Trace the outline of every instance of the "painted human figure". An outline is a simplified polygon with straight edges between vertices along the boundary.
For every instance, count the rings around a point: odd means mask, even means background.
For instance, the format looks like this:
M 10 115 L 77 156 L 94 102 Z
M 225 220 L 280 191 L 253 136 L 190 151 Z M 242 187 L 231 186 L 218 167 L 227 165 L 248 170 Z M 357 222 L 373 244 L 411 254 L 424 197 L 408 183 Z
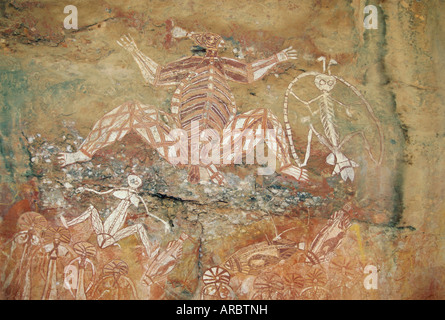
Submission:
M 95 267 L 93 262 L 89 259 L 96 255 L 96 251 L 95 246 L 85 241 L 81 241 L 73 245 L 73 250 L 79 256 L 69 262 L 67 266 L 64 269 L 65 278 L 64 279 L 64 287 L 70 291 L 70 292 L 76 300 L 87 300 L 86 295 L 93 285 L 93 281 L 95 276 Z M 91 279 L 87 286 L 85 285 L 86 273 L 89 266 L 91 270 Z M 72 289 L 76 291 L 75 295 L 73 294 Z
M 58 297 L 58 266 L 60 263 L 60 259 L 71 254 L 69 244 L 71 236 L 69 230 L 61 227 L 49 227 L 44 233 L 45 242 L 49 242 L 43 248 L 46 254 L 47 265 L 46 272 L 46 276 L 44 275 L 46 279 L 41 300 L 56 300 Z
M 129 268 L 127 263 L 121 260 L 112 260 L 103 267 L 102 277 L 97 282 L 92 290 L 92 298 L 95 300 L 127 300 L 132 299 L 139 300 L 137 293 L 136 288 L 132 280 L 127 276 L 129 272 Z
M 134 234 L 138 234 L 146 250 L 147 254 L 150 254 L 150 243 L 144 226 L 140 223 L 127 227 L 123 228 L 126 221 L 128 210 L 131 204 L 137 207 L 142 201 L 148 215 L 153 218 L 160 221 L 164 224 L 166 232 L 170 230 L 168 223 L 153 214 L 149 213 L 145 201 L 138 194 L 138 188 L 142 185 L 142 181 L 138 176 L 132 175 L 128 175 L 128 188 L 109 189 L 108 191 L 100 192 L 87 188 L 80 188 L 80 191 L 89 191 L 99 195 L 103 195 L 112 193 L 113 196 L 121 200 L 118 205 L 107 218 L 103 222 L 98 212 L 92 205 L 82 214 L 78 217 L 68 222 L 61 216 L 62 224 L 67 227 L 83 222 L 91 218 L 93 228 L 97 235 L 97 241 L 100 248 L 105 248 L 115 244 L 122 239 Z
M 124 36 L 118 43 L 131 54 L 139 67 L 146 83 L 155 86 L 177 86 L 171 101 L 171 114 L 158 110 L 154 107 L 135 102 L 127 102 L 109 112 L 98 121 L 78 150 L 73 153 L 60 153 L 58 158 L 62 167 L 78 162 L 89 161 L 97 151 L 121 139 L 130 132 L 134 132 L 159 153 L 168 162 L 175 165 L 182 165 L 188 167 L 188 180 L 193 183 L 201 182 L 201 172 L 208 175 L 213 182 L 222 185 L 226 183 L 224 177 L 218 170 L 219 166 L 230 163 L 240 151 L 244 155 L 251 154 L 260 142 L 265 142 L 269 149 L 274 152 L 278 163 L 278 171 L 300 181 L 308 180 L 307 171 L 292 164 L 285 133 L 278 119 L 267 109 L 256 109 L 238 115 L 234 97 L 228 84 L 228 80 L 248 84 L 261 79 L 277 64 L 296 58 L 296 52 L 291 47 L 269 57 L 249 63 L 230 58 L 219 56 L 218 49 L 224 42 L 221 36 L 213 33 L 189 33 L 182 29 L 176 27 L 173 34 L 176 38 L 187 37 L 206 50 L 205 56 L 192 56 L 161 66 L 140 51 L 131 37 Z M 210 129 L 217 137 L 228 137 L 235 129 L 243 132 L 248 130 L 264 132 L 261 139 L 243 139 L 242 135 L 233 137 L 228 141 L 224 139 L 220 145 L 223 155 L 218 163 L 199 160 L 194 162 L 189 158 L 201 153 L 205 144 L 201 143 L 196 144 L 190 143 L 193 135 L 200 134 Z M 178 145 L 178 137 L 173 134 L 174 129 L 181 129 L 187 133 L 187 138 Z M 243 147 L 234 148 L 227 152 L 227 145 Z M 271 137 L 270 131 L 275 132 Z
M 16 233 L 11 241 L 10 253 L 5 260 L 1 277 L 1 281 L 4 292 L 10 298 L 17 300 L 29 300 L 31 296 L 31 274 L 32 258 L 36 252 L 41 249 L 42 243 L 42 231 L 47 227 L 47 220 L 41 215 L 35 212 L 26 212 L 19 217 L 17 225 L 21 231 Z M 6 277 L 6 272 L 9 267 L 13 269 Z M 21 246 L 22 252 L 17 251 Z
M 321 143 L 332 152 L 326 157 L 326 163 L 335 166 L 332 175 L 340 175 L 344 182 L 348 180 L 353 181 L 355 175 L 354 168 L 359 166 L 357 163 L 344 154 L 343 150 L 345 145 L 350 144 L 353 137 L 358 136 L 362 138 L 362 142 L 371 160 L 378 165 L 382 163 L 384 147 L 383 140 L 383 133 L 380 123 L 375 115 L 371 106 L 361 93 L 353 86 L 342 78 L 331 74 L 330 66 L 338 63 L 331 58 L 326 69 L 326 57 L 321 57 L 317 60 L 323 62 L 323 73 L 316 72 L 312 71 L 303 73 L 296 77 L 289 85 L 285 95 L 284 112 L 284 120 L 289 141 L 291 152 L 295 160 L 299 167 L 306 166 L 310 155 L 311 143 L 313 133 Z M 379 139 L 380 154 L 378 158 L 373 155 L 372 148 L 363 128 L 357 130 L 343 136 L 340 133 L 337 122 L 337 107 L 343 108 L 349 120 L 353 118 L 350 106 L 334 98 L 333 94 L 333 90 L 337 83 L 343 84 L 355 94 L 362 102 L 358 105 L 363 105 L 362 113 L 367 116 L 369 121 L 375 125 L 375 129 Z M 301 123 L 308 122 L 309 127 L 307 144 L 305 157 L 303 162 L 300 161 L 293 145 L 293 137 L 288 115 L 288 105 L 289 95 L 291 95 L 309 110 L 310 117 L 301 117 Z M 293 92 L 293 88 L 299 81 L 308 76 L 313 76 L 315 87 L 321 92 L 318 96 L 307 101 L 301 98 Z M 319 114 L 319 122 L 322 128 L 322 131 L 316 129 L 313 122 L 309 119 Z M 313 109 L 316 102 L 318 104 L 317 108 Z

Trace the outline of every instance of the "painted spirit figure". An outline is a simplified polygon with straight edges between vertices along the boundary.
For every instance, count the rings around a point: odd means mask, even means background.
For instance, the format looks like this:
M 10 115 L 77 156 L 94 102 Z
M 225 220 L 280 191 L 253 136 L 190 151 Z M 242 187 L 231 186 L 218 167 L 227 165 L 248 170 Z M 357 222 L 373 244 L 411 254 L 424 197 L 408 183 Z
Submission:
M 139 300 L 135 286 L 132 280 L 128 277 L 129 269 L 128 265 L 125 261 L 119 260 L 112 260 L 103 267 L 102 276 L 97 282 L 92 290 L 92 300 L 128 300 L 132 299 Z
M 69 290 L 69 291 L 76 300 L 87 300 L 86 295 L 93 285 L 95 276 L 95 267 L 90 258 L 94 257 L 96 254 L 96 250 L 93 244 L 83 241 L 73 244 L 73 250 L 78 256 L 78 257 L 69 262 L 67 266 L 64 269 L 65 278 L 64 279 L 64 287 Z M 85 284 L 86 282 L 88 266 L 90 266 L 91 271 L 90 280 L 87 286 Z M 73 288 L 76 293 L 73 293 Z
M 11 240 L 10 252 L 7 256 L 4 262 L 1 277 L 2 288 L 5 294 L 9 298 L 19 300 L 28 300 L 31 298 L 32 276 L 32 259 L 36 252 L 42 248 L 42 233 L 47 226 L 47 221 L 41 214 L 34 212 L 26 212 L 19 217 L 17 224 L 20 231 L 15 234 Z M 8 268 L 10 272 L 7 276 Z
M 248 84 L 261 79 L 277 64 L 296 58 L 296 52 L 290 47 L 268 58 L 249 63 L 229 58 L 218 56 L 218 49 L 224 42 L 221 36 L 213 33 L 189 33 L 180 28 L 175 28 L 173 34 L 176 38 L 187 37 L 206 50 L 205 56 L 192 56 L 161 66 L 140 51 L 131 36 L 124 36 L 118 43 L 131 54 L 138 65 L 146 82 L 154 86 L 177 86 L 171 101 L 171 115 L 138 102 L 126 102 L 108 113 L 97 122 L 76 153 L 59 153 L 59 160 L 62 166 L 90 160 L 97 151 L 121 139 L 130 132 L 136 133 L 170 163 L 172 158 L 188 168 L 188 180 L 193 183 L 201 181 L 200 168 L 209 175 L 211 181 L 221 185 L 226 183 L 223 175 L 217 170 L 219 165 L 230 164 L 239 152 L 245 155 L 252 153 L 256 145 L 265 142 L 269 149 L 274 151 L 278 164 L 278 172 L 285 174 L 299 181 L 307 180 L 307 172 L 303 169 L 292 165 L 285 133 L 278 119 L 267 109 L 256 109 L 238 115 L 234 97 L 228 84 L 228 80 Z M 209 130 L 219 137 L 226 137 L 236 130 L 243 132 L 250 129 L 254 132 L 263 131 L 262 139 L 243 139 L 242 135 L 223 141 L 219 147 L 226 148 L 219 164 L 201 160 L 191 162 L 190 157 L 200 155 L 205 144 L 199 143 L 193 147 L 191 137 L 202 133 Z M 177 147 L 178 139 L 172 132 L 175 128 L 187 132 L 187 137 Z M 242 145 L 238 150 L 233 150 L 233 145 Z M 267 133 L 273 130 L 274 138 Z
M 71 249 L 68 244 L 70 243 L 71 237 L 69 230 L 61 227 L 50 227 L 44 231 L 44 242 L 47 243 L 43 248 L 46 254 L 46 270 L 41 270 L 42 274 L 46 279 L 41 300 L 57 300 L 58 298 L 59 277 L 58 270 L 58 266 L 62 257 L 70 256 L 71 252 Z
M 326 157 L 326 163 L 335 166 L 332 175 L 339 174 L 344 181 L 349 180 L 354 181 L 354 168 L 359 166 L 357 163 L 344 154 L 343 150 L 353 137 L 358 136 L 362 138 L 362 142 L 371 160 L 378 166 L 382 163 L 384 149 L 383 138 L 383 133 L 380 123 L 375 115 L 371 106 L 363 96 L 355 87 L 339 76 L 331 75 L 330 66 L 338 63 L 331 59 L 326 69 L 326 57 L 321 57 L 317 60 L 323 62 L 323 73 L 312 71 L 303 73 L 296 77 L 289 85 L 285 95 L 284 110 L 284 120 L 292 154 L 297 164 L 301 167 L 306 166 L 309 158 L 312 138 L 313 133 L 318 138 L 319 142 L 329 149 L 331 153 Z M 352 92 L 354 97 L 359 99 L 358 105 L 365 107 L 359 110 L 361 115 L 365 120 L 361 127 L 354 131 L 342 136 L 338 126 L 338 119 L 339 109 L 343 108 L 348 118 L 348 126 L 352 127 L 352 113 L 351 104 L 346 104 L 333 97 L 336 84 L 343 84 L 346 88 Z M 307 145 L 305 157 L 303 162 L 301 162 L 294 148 L 291 127 L 289 121 L 289 112 L 288 108 L 289 100 L 289 95 L 295 98 L 303 107 L 299 109 L 298 114 L 302 123 L 308 123 L 309 128 Z M 307 101 L 303 99 L 294 92 L 297 85 L 301 83 L 302 79 L 309 76 L 314 76 L 314 85 L 319 91 L 319 95 Z M 379 155 L 377 159 L 374 155 L 367 135 L 371 133 L 377 136 L 379 147 Z M 304 108 L 310 112 L 308 117 L 302 116 Z M 317 124 L 321 124 L 321 130 L 316 128 Z M 317 103 L 319 107 L 314 107 L 312 103 Z M 319 119 L 315 117 L 318 113 Z M 367 130 L 363 127 L 368 126 Z
M 103 222 L 97 210 L 92 205 L 82 214 L 78 217 L 68 222 L 61 216 L 62 224 L 67 228 L 73 225 L 83 222 L 88 219 L 91 218 L 93 228 L 97 235 L 97 241 L 100 248 L 105 248 L 116 243 L 120 240 L 134 234 L 138 234 L 145 248 L 148 255 L 150 254 L 150 243 L 145 228 L 141 223 L 123 228 L 126 221 L 128 209 L 132 203 L 136 208 L 141 201 L 145 208 L 147 214 L 151 217 L 160 221 L 164 224 L 166 232 L 170 230 L 168 223 L 153 214 L 149 213 L 145 201 L 138 194 L 138 188 L 142 185 L 142 181 L 138 176 L 132 175 L 128 175 L 128 188 L 111 189 L 104 192 L 99 192 L 92 189 L 83 188 L 79 191 L 89 191 L 101 195 L 112 193 L 113 196 L 121 200 L 117 207 L 113 211 Z

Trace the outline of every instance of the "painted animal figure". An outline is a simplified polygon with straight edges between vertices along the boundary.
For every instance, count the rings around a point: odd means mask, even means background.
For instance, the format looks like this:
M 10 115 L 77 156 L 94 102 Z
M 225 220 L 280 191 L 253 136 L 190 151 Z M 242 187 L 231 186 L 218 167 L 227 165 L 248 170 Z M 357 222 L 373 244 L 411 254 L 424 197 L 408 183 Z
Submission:
M 329 261 L 335 255 L 335 249 L 339 247 L 351 225 L 351 216 L 354 212 L 355 208 L 348 202 L 339 210 L 334 212 L 332 216 L 328 220 L 326 224 L 318 233 L 312 242 L 307 253 L 307 257 L 306 261 L 312 264 L 317 264 Z
M 159 247 L 155 250 L 154 250 L 149 258 L 149 262 L 147 266 L 146 265 L 146 270 L 142 278 L 142 283 L 149 287 L 155 284 L 159 285 L 166 280 L 167 276 L 173 269 L 182 257 L 183 251 L 183 244 L 186 240 L 191 238 L 183 232 L 178 240 L 173 240 L 169 242 L 166 249 L 161 251 Z
M 137 102 L 127 102 L 107 113 L 97 122 L 76 153 L 59 153 L 59 160 L 62 166 L 90 160 L 97 151 L 121 139 L 130 132 L 134 132 L 171 164 L 188 167 L 188 180 L 192 183 L 200 183 L 202 174 L 208 175 L 212 182 L 222 185 L 226 183 L 224 176 L 218 171 L 219 166 L 233 163 L 241 157 L 253 153 L 255 147 L 264 141 L 269 150 L 275 154 L 278 164 L 278 172 L 300 181 L 309 180 L 306 171 L 292 164 L 285 133 L 278 119 L 267 109 L 256 109 L 238 115 L 234 97 L 229 86 L 228 81 L 248 84 L 261 79 L 277 64 L 296 58 L 296 52 L 291 47 L 269 57 L 249 63 L 230 58 L 219 56 L 218 49 L 224 42 L 221 36 L 213 33 L 189 33 L 177 27 L 174 31 L 175 38 L 187 37 L 206 50 L 205 56 L 192 56 L 161 66 L 140 51 L 131 36 L 123 36 L 118 43 L 131 54 L 138 65 L 147 84 L 155 86 L 177 86 L 171 101 L 171 114 L 158 110 L 154 107 Z M 205 158 L 207 144 L 202 141 L 194 144 L 193 137 L 214 141 L 220 141 L 220 136 L 224 137 L 222 143 L 218 143 L 219 155 L 211 161 Z M 262 132 L 259 138 L 244 135 L 245 132 L 258 132 Z M 186 137 L 178 134 L 180 130 Z
M 306 246 L 304 242 L 297 243 L 291 240 L 280 237 L 285 233 L 296 228 L 294 227 L 286 230 L 278 234 L 273 218 L 272 220 L 275 230 L 275 237 L 270 241 L 268 240 L 252 244 L 237 251 L 228 258 L 226 260 L 222 266 L 230 272 L 237 272 L 245 274 L 256 275 L 262 273 L 266 269 L 288 259 L 293 255 L 299 251 L 303 252 Z
M 245 274 L 256 275 L 262 273 L 267 268 L 275 265 L 282 261 L 287 259 L 297 252 L 298 250 L 302 250 L 297 243 L 284 239 L 280 239 L 278 240 L 273 240 L 272 243 L 265 241 L 247 246 L 237 251 L 226 260 L 223 265 L 224 268 L 231 272 L 237 272 Z

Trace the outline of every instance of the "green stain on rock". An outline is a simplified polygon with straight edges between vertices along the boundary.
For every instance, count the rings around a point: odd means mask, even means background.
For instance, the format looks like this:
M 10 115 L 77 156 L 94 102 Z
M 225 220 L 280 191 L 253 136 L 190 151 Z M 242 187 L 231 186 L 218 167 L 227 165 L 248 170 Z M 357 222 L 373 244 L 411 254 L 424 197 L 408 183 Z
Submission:
M 17 163 L 17 159 L 22 157 L 23 149 L 17 136 L 17 132 L 21 132 L 20 127 L 21 112 L 24 110 L 29 98 L 29 87 L 26 74 L 23 70 L 7 70 L 2 68 L 0 71 L 0 102 L 1 106 L 0 113 L 0 150 L 3 161 L 0 167 L 1 177 L 2 183 L 5 180 L 12 183 L 17 182 L 16 175 Z

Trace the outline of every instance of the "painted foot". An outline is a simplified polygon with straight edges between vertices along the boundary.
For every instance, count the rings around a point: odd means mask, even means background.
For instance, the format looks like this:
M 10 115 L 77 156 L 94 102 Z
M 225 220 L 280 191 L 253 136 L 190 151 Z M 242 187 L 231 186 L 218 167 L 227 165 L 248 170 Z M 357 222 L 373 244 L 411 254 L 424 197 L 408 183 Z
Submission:
M 207 172 L 211 181 L 214 183 L 222 186 L 227 184 L 227 182 L 225 178 L 222 173 L 219 172 L 217 168 L 213 165 L 212 165 L 207 168 Z
M 287 166 L 280 169 L 279 172 L 287 175 L 290 176 L 296 180 L 302 182 L 309 182 L 309 179 L 308 174 L 306 169 L 300 168 L 296 166 L 290 165 L 291 166 Z
M 338 162 L 335 166 L 333 173 L 332 172 L 333 175 L 340 174 L 341 178 L 345 181 L 349 179 L 353 182 L 355 174 L 354 169 L 355 168 L 359 166 L 358 164 L 351 160 L 347 159 L 347 160 L 340 162 Z
M 347 181 L 349 178 L 351 181 L 351 183 L 354 179 L 355 173 L 354 174 L 354 169 L 350 166 L 348 167 L 342 168 L 340 172 L 340 177 L 341 175 L 342 180 Z
M 212 182 L 221 186 L 223 186 L 227 184 L 227 182 L 225 178 L 220 172 L 216 172 L 211 178 L 211 180 Z
M 87 156 L 83 153 L 80 151 L 78 151 L 74 153 L 59 153 L 57 158 L 60 165 L 62 167 L 73 164 L 77 162 L 83 162 L 91 160 L 91 158 Z
M 327 156 L 326 161 L 328 164 L 335 165 L 332 175 L 335 175 L 340 174 L 341 178 L 346 182 L 349 178 L 352 182 L 354 179 L 354 174 L 355 176 L 354 168 L 359 167 L 359 165 L 355 162 L 354 161 L 349 159 L 341 153 L 334 155 L 334 153 L 332 153 Z
M 60 217 L 60 220 L 64 228 L 68 229 L 69 228 L 66 220 L 63 216 L 62 214 Z

